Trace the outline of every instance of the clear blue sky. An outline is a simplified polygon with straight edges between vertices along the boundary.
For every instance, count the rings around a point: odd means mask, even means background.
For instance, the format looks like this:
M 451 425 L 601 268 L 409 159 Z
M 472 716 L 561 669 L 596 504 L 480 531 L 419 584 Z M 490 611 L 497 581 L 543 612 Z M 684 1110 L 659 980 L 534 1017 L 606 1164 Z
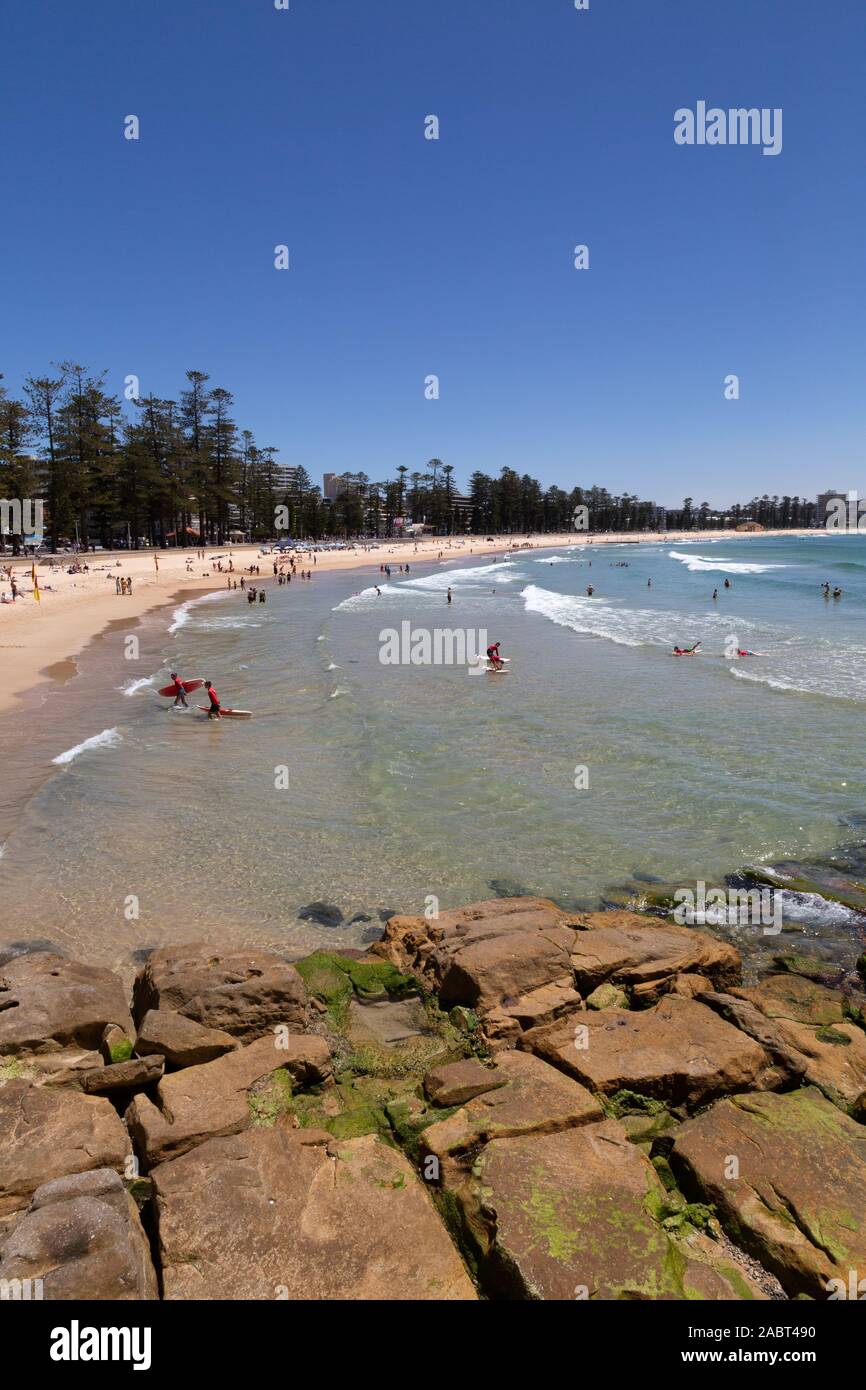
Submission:
M 359 468 L 378 480 L 436 455 L 453 464 L 461 486 L 475 466 L 496 472 L 504 463 L 565 487 L 596 482 L 673 504 L 687 495 L 719 505 L 760 492 L 814 494 L 825 486 L 862 487 L 866 369 L 865 0 L 593 0 L 585 13 L 568 0 L 293 0 L 287 13 L 268 0 L 29 0 L 2 11 L 0 365 L 10 388 L 67 356 L 108 372 L 113 390 L 136 372 L 145 391 L 176 398 L 188 366 L 235 392 L 238 423 L 312 473 Z M 784 108 L 784 151 L 773 159 L 756 148 L 675 146 L 673 111 L 701 100 L 713 105 Z M 591 271 L 572 269 L 574 244 L 590 245 Z M 123 139 L 123 118 L 136 113 L 142 124 L 138 143 Z M 742 399 L 724 401 L 725 374 L 740 374 Z M 424 116 L 441 118 L 440 142 L 423 140 Z M 291 270 L 273 269 L 275 244 L 289 244 Z M 441 376 L 441 400 L 423 399 L 427 374 Z

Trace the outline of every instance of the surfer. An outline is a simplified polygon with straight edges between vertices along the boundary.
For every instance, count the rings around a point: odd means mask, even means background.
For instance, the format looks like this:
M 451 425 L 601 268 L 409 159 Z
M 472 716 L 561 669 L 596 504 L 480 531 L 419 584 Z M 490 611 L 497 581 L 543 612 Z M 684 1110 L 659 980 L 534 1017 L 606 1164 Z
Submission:
M 702 644 L 699 640 L 691 649 L 685 649 L 675 646 L 672 654 L 678 657 L 695 655 Z
M 727 577 L 724 581 L 724 588 L 729 589 L 732 587 L 731 582 Z
M 175 685 L 175 692 L 174 707 L 182 706 L 189 709 L 186 698 L 186 691 L 183 683 L 180 679 L 177 673 L 171 673 L 171 678 Z
M 207 713 L 209 718 L 221 718 L 221 705 L 217 693 L 210 680 L 205 680 L 205 689 L 209 697 L 210 703 L 210 707 Z
M 504 663 L 499 654 L 500 642 L 497 642 L 487 647 L 487 657 L 490 669 L 499 670 L 503 669 Z
M 452 589 L 449 587 L 447 591 L 447 603 L 450 607 L 452 603 Z

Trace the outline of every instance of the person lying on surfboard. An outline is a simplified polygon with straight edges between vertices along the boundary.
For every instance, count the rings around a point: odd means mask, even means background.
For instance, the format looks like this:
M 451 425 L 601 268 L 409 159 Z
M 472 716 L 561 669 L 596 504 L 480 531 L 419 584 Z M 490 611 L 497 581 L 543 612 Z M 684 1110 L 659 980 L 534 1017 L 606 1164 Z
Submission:
M 504 663 L 499 654 L 499 650 L 501 643 L 497 642 L 487 647 L 487 656 L 488 662 L 493 668 L 498 670 L 503 668 Z
M 684 656 L 697 654 L 698 650 L 702 644 L 699 640 L 691 649 L 685 649 L 675 646 L 672 654 L 675 656 Z
M 210 680 L 205 680 L 205 688 L 210 700 L 210 707 L 208 711 L 208 718 L 221 718 L 221 705 L 217 693 Z
M 174 707 L 181 705 L 185 708 L 189 708 L 186 698 L 186 691 L 183 683 L 177 673 L 171 673 L 171 677 L 175 684 L 175 692 Z

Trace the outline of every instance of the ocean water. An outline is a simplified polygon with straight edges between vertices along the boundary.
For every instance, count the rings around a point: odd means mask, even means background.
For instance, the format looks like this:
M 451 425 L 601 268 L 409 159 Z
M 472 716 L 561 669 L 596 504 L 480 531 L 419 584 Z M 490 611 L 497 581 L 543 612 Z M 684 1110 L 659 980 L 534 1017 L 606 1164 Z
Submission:
M 586 907 L 620 900 L 645 886 L 717 883 L 749 866 L 824 860 L 864 840 L 866 777 L 861 749 L 866 705 L 866 538 L 816 536 L 600 546 L 437 565 L 386 580 L 374 569 L 270 587 L 264 607 L 224 592 L 148 616 L 138 628 L 140 658 L 128 661 L 125 626 L 116 623 L 83 655 L 78 678 L 0 722 L 3 786 L 0 802 L 0 942 L 45 938 L 93 961 L 122 965 L 144 948 L 179 938 L 264 944 L 296 954 L 323 943 L 359 945 L 373 936 L 389 912 L 422 912 L 434 897 L 443 908 L 499 893 L 532 892 Z M 382 664 L 383 632 L 455 629 L 499 640 L 511 666 L 503 676 L 472 673 L 461 665 Z M 864 918 L 816 894 L 789 898 L 787 950 L 804 939 L 848 962 L 862 947 Z M 254 710 L 253 721 L 212 723 L 195 710 L 175 714 L 155 692 L 172 670 L 213 679 L 225 703 Z M 329 928 L 300 916 L 315 901 L 338 907 L 343 924 Z M 699 657 L 673 659 L 671 647 L 699 642 Z M 823 599 L 823 580 L 843 588 L 841 600 Z M 725 654 L 739 647 L 763 654 L 735 661 Z

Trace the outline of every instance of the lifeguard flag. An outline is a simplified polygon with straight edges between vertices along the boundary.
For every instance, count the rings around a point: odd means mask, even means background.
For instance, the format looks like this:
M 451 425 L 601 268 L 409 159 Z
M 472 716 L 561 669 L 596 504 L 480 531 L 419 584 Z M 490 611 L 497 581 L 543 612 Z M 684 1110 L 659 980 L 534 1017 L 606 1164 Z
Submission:
M 36 601 L 41 603 L 41 596 L 39 590 L 37 577 L 35 567 L 35 561 L 32 566 L 31 575 L 33 587 L 33 594 Z

